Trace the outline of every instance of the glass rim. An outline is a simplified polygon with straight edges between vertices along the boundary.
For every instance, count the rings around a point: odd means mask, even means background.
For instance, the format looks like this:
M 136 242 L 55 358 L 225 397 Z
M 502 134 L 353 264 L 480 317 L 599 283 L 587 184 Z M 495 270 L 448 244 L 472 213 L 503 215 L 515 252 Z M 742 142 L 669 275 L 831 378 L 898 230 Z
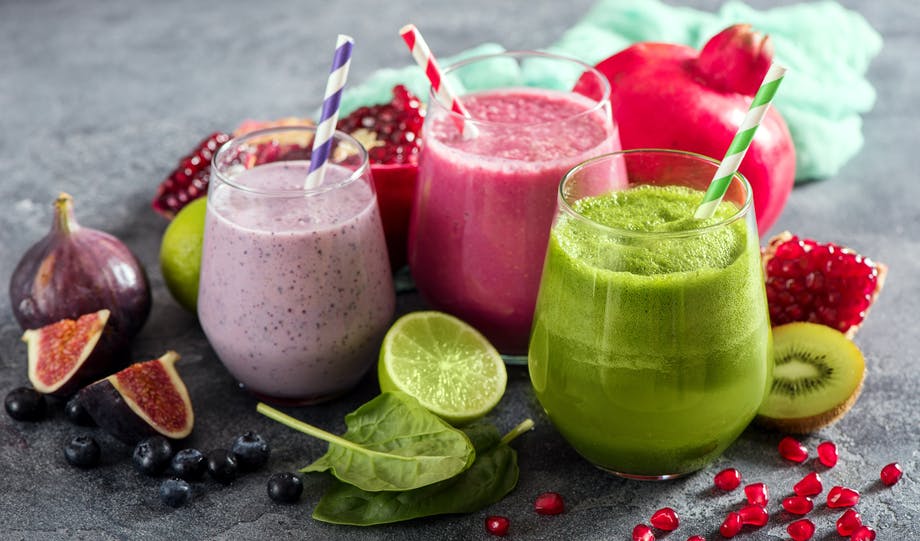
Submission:
M 492 59 L 506 57 L 532 57 L 565 62 L 583 67 L 583 74 L 589 72 L 596 76 L 603 88 L 601 97 L 597 99 L 584 95 L 578 94 L 594 102 L 590 108 L 562 118 L 525 124 L 472 119 L 452 110 L 440 101 L 435 94 L 433 89 L 429 84 L 428 97 L 428 107 L 436 106 L 449 117 L 453 117 L 477 126 L 513 126 L 522 128 L 569 121 L 587 115 L 592 114 L 609 104 L 612 92 L 612 87 L 608 79 L 598 70 L 593 66 L 572 57 L 535 50 L 514 50 L 478 55 L 455 62 L 442 69 L 442 78 L 446 78 L 451 73 L 471 64 Z M 544 88 L 519 85 L 515 86 L 500 86 L 489 90 L 517 88 L 534 89 Z M 571 89 L 563 92 L 575 94 Z
M 576 165 L 564 174 L 559 184 L 557 195 L 560 209 L 572 217 L 589 225 L 607 233 L 623 237 L 640 238 L 660 238 L 671 239 L 693 237 L 721 229 L 747 216 L 753 208 L 753 195 L 751 187 L 747 180 L 740 172 L 736 171 L 732 178 L 739 181 L 744 189 L 745 197 L 743 204 L 731 216 L 710 224 L 681 231 L 636 231 L 619 228 L 598 222 L 578 212 L 566 198 L 565 186 L 579 172 L 596 163 L 617 157 L 635 154 L 662 154 L 682 156 L 710 164 L 714 166 L 713 173 L 717 170 L 720 162 L 708 156 L 693 152 L 673 149 L 642 148 L 616 151 L 600 155 L 580 163 Z
M 292 125 L 260 129 L 232 138 L 226 142 L 213 154 L 211 162 L 212 173 L 220 182 L 245 193 L 270 197 L 304 197 L 317 195 L 344 187 L 367 174 L 370 168 L 368 153 L 362 144 L 349 134 L 336 130 L 333 135 L 333 139 L 346 142 L 355 148 L 360 159 L 360 164 L 349 176 L 329 184 L 324 183 L 314 188 L 284 189 L 263 189 L 242 185 L 227 175 L 218 165 L 219 160 L 234 149 L 240 147 L 250 140 L 275 134 L 290 132 L 310 132 L 315 134 L 317 126 L 303 125 Z M 282 163 L 285 161 L 267 162 L 270 163 Z

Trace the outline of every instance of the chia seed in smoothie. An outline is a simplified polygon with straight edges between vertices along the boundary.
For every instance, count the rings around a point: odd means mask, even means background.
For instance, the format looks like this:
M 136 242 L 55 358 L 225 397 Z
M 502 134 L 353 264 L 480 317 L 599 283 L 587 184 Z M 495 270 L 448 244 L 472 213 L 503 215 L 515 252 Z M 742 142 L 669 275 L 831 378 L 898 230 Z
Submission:
M 212 181 L 207 208 L 198 306 L 201 324 L 217 355 L 234 377 L 254 394 L 285 402 L 319 401 L 354 386 L 375 360 L 381 339 L 393 318 L 395 297 L 376 198 L 368 182 L 361 178 L 350 179 L 352 170 L 328 163 L 323 186 L 316 190 L 303 192 L 309 162 L 289 161 L 263 165 L 241 172 L 232 182 L 243 189 Z M 245 188 L 257 190 L 263 194 L 246 192 Z

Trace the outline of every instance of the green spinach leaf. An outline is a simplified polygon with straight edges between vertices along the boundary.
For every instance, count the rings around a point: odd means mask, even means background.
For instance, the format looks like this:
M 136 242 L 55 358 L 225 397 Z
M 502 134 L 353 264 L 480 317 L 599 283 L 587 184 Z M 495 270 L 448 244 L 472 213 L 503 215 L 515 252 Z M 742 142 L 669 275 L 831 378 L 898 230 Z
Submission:
M 463 429 L 476 448 L 476 459 L 472 466 L 455 477 L 429 486 L 402 492 L 369 492 L 348 484 L 337 481 L 328 489 L 314 510 L 313 519 L 338 524 L 365 526 L 398 522 L 431 515 L 474 512 L 500 500 L 515 487 L 519 474 L 516 453 L 508 444 L 514 438 L 532 427 L 533 423 L 528 419 L 502 439 L 494 425 L 479 423 Z
M 257 411 L 292 428 L 329 442 L 327 453 L 300 471 L 305 472 L 330 471 L 337 479 L 368 491 L 404 491 L 426 486 L 451 478 L 470 467 L 475 458 L 474 448 L 466 435 L 420 405 L 415 398 L 400 392 L 382 393 L 345 417 L 347 431 L 340 437 L 292 418 L 263 404 L 257 405 Z

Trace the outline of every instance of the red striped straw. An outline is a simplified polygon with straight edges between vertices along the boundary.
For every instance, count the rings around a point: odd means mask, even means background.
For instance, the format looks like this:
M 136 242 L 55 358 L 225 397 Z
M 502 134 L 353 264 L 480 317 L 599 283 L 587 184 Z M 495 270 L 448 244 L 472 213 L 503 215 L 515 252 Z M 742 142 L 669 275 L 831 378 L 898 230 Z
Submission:
M 468 111 L 461 102 L 451 90 L 447 81 L 442 75 L 442 71 L 423 37 L 414 24 L 406 24 L 399 32 L 417 63 L 424 71 L 431 84 L 436 97 L 440 102 L 462 117 L 457 119 L 458 128 L 462 130 L 464 135 L 472 137 L 476 135 L 476 128 L 471 124 L 464 122 L 463 118 L 468 119 L 472 118 Z

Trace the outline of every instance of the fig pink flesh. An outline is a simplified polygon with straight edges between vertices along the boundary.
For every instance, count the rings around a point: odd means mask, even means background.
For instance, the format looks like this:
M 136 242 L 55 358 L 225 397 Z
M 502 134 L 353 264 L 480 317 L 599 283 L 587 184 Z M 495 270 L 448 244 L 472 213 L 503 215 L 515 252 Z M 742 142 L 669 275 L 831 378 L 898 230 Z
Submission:
M 176 389 L 170 373 L 160 359 L 134 364 L 112 376 L 112 383 L 127 402 L 132 402 L 162 429 L 172 433 L 180 432 L 187 427 L 186 405 L 183 397 Z
M 68 376 L 82 359 L 86 345 L 94 336 L 102 332 L 105 322 L 99 313 L 84 314 L 76 320 L 67 319 L 42 328 L 38 331 L 39 349 L 40 355 L 37 361 L 36 375 L 43 384 L 50 387 Z

